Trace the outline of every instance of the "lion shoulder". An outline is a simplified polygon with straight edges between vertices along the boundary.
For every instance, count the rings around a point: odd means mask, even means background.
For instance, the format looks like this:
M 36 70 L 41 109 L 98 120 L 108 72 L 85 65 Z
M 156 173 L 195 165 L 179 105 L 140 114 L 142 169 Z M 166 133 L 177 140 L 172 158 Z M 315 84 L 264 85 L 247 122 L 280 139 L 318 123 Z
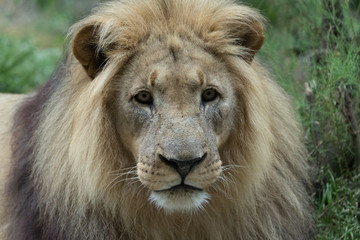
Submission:
M 3 150 L 9 150 L 9 142 L 11 134 L 10 131 L 13 116 L 16 111 L 18 104 L 23 100 L 26 95 L 16 94 L 0 94 L 0 148 Z M 1 166 L 3 165 L 3 161 L 10 157 L 9 156 L 10 152 L 8 151 L 0 151 L 0 158 Z
M 11 157 L 11 147 L 10 149 L 11 134 L 12 120 L 20 102 L 23 100 L 26 95 L 18 94 L 0 94 L 0 150 L 1 148 L 0 155 L 0 192 L 2 192 L 4 187 L 4 183 L 6 182 L 6 178 L 9 170 Z M 0 217 L 1 215 L 1 203 L 0 205 Z M 0 227 L 0 238 L 1 236 L 1 225 Z

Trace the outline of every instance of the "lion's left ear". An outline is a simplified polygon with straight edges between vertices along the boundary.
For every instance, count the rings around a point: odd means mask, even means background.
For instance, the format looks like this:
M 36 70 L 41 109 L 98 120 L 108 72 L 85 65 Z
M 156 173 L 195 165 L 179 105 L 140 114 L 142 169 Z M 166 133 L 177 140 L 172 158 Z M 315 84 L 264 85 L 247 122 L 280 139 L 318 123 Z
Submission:
M 248 55 L 244 57 L 246 61 L 251 62 L 257 52 L 262 46 L 265 38 L 263 26 L 261 22 L 257 20 L 254 20 L 249 23 L 242 23 L 236 25 L 238 26 L 232 26 L 232 31 L 235 36 L 234 37 L 238 40 L 234 43 L 240 45 L 241 45 L 247 48 L 248 50 Z
M 78 31 L 73 40 L 72 47 L 73 53 L 76 58 L 82 65 L 86 71 L 88 75 L 93 79 L 97 76 L 102 69 L 105 64 L 107 59 L 104 53 L 101 49 L 98 49 L 98 43 L 99 37 L 97 31 L 97 27 L 93 25 L 88 26 L 84 27 L 79 31 Z

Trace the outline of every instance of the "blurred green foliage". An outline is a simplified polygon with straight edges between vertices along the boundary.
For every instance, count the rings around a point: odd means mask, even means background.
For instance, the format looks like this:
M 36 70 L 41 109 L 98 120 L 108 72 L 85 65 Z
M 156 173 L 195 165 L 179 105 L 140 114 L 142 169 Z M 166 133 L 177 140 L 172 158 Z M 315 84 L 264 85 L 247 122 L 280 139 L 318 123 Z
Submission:
M 47 49 L 39 49 L 28 39 L 16 39 L 10 36 L 0 35 L 0 47 L 1 51 L 0 58 L 0 92 L 6 92 L 17 93 L 28 92 L 30 91 L 48 79 L 54 69 L 54 67 L 61 57 L 61 50 L 57 48 Z
M 69 7 L 71 5 L 76 1 L 70 0 L 27 0 L 26 1 L 32 2 L 38 6 L 39 8 L 43 9 L 55 6 L 63 6 L 65 10 L 67 7 L 68 9 L 66 10 L 70 10 Z M 15 0 L 18 1 L 16 2 L 20 4 L 24 3 L 25 0 L 21 0 Z

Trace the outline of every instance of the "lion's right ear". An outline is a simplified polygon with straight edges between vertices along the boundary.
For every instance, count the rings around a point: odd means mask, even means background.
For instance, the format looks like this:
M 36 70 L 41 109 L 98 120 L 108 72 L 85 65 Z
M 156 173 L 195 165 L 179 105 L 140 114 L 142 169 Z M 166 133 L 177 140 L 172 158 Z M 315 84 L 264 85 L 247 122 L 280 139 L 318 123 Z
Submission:
M 73 40 L 72 47 L 73 53 L 76 58 L 82 65 L 86 71 L 89 76 L 94 79 L 102 69 L 105 64 L 107 59 L 104 53 L 98 47 L 99 35 L 98 37 L 97 27 L 93 25 L 88 26 L 84 27 L 79 31 L 78 31 Z

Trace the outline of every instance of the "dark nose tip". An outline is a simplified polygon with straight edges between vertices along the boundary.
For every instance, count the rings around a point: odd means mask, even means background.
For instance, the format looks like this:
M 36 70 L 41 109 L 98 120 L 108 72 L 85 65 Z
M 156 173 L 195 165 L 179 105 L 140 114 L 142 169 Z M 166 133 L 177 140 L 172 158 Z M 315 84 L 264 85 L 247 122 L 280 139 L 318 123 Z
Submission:
M 201 157 L 190 160 L 186 160 L 168 159 L 163 156 L 164 155 L 159 154 L 159 157 L 164 163 L 173 168 L 179 173 L 183 180 L 185 178 L 192 169 L 195 166 L 201 163 L 206 157 L 207 153 L 206 153 Z

